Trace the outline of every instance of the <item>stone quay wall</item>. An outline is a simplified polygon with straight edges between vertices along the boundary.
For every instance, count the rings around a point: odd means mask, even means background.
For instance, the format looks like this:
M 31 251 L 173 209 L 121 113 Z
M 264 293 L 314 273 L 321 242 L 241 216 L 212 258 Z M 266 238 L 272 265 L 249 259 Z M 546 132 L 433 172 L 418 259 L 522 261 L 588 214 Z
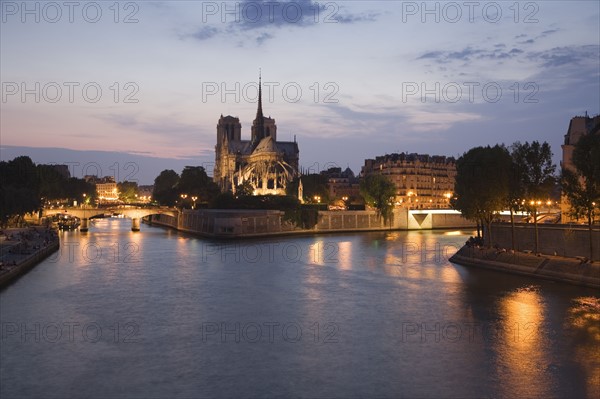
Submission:
M 537 256 L 520 252 L 501 251 L 464 245 L 456 254 L 451 257 L 450 261 L 464 266 L 490 269 L 509 273 L 579 285 L 594 288 L 600 288 L 600 264 L 596 263 L 583 262 L 577 259 L 548 255 Z
M 57 240 L 50 242 L 46 247 L 40 248 L 34 251 L 25 258 L 19 261 L 19 263 L 7 270 L 2 270 L 0 273 L 0 288 L 3 288 L 15 280 L 20 276 L 24 274 L 53 253 L 59 250 L 60 244 L 58 238 Z M 7 265 L 2 267 L 7 268 Z
M 550 255 L 554 254 L 565 257 L 584 257 L 590 259 L 589 242 L 589 231 L 587 225 L 567 224 L 538 224 L 538 238 L 539 252 Z M 515 225 L 515 250 L 520 251 L 534 251 L 535 245 L 535 232 L 533 224 L 524 224 L 520 223 Z M 511 248 L 511 223 L 494 223 L 492 226 L 492 245 L 497 244 L 503 248 Z M 595 225 L 593 229 L 593 238 L 594 261 L 600 261 L 600 226 Z
M 473 223 L 466 220 L 460 215 L 427 214 L 426 211 L 420 211 L 418 216 L 413 215 L 406 209 L 394 209 L 393 218 L 386 223 L 373 210 L 361 211 L 319 211 L 317 224 L 311 229 L 302 229 L 285 220 L 284 212 L 275 210 L 184 210 L 176 217 L 165 215 L 153 215 L 145 220 L 152 223 L 173 228 L 182 231 L 209 237 L 227 238 L 268 236 L 273 235 L 304 234 L 339 232 L 353 232 L 368 231 L 449 228 L 473 227 Z

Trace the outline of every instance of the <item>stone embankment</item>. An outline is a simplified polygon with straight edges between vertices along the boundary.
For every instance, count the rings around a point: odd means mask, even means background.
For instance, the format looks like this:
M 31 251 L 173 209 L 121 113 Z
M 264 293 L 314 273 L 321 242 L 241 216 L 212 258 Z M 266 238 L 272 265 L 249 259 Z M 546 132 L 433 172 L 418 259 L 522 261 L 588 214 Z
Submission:
M 4 287 L 17 278 L 25 273 L 53 253 L 59 249 L 59 239 L 56 231 L 48 228 L 38 227 L 29 227 L 31 228 L 9 229 L 0 232 L 0 288 Z
M 451 262 L 466 266 L 478 267 L 539 278 L 596 288 L 600 288 L 600 262 L 591 263 L 585 258 L 572 258 L 548 255 L 536 255 L 531 253 L 493 249 L 465 245 L 454 255 L 450 258 Z
M 474 228 L 473 223 L 465 219 L 458 212 L 447 210 L 419 210 L 411 211 L 400 208 L 393 211 L 393 215 L 387 223 L 373 211 L 319 211 L 316 223 L 313 228 L 303 229 L 287 221 L 284 216 L 284 212 L 275 210 L 184 210 L 175 217 L 166 215 L 153 215 L 145 219 L 146 222 L 175 229 L 184 232 L 211 238 L 244 238 L 289 235 L 305 235 L 346 232 L 360 232 L 394 230 L 449 229 Z

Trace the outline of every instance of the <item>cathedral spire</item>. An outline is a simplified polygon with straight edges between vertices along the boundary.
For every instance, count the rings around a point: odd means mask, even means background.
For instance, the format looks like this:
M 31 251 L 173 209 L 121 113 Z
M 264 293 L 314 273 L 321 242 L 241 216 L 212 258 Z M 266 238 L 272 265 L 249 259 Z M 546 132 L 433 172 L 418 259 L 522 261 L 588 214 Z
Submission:
M 252 132 L 252 141 L 256 146 L 259 141 L 265 137 L 265 132 L 264 119 L 262 107 L 262 90 L 261 71 L 259 68 L 259 84 L 258 101 L 258 105 L 256 117 L 253 123 Z
M 256 119 L 260 122 L 262 122 L 263 115 L 262 106 L 262 99 L 261 80 L 261 69 L 259 69 L 259 83 L 258 102 L 258 106 Z

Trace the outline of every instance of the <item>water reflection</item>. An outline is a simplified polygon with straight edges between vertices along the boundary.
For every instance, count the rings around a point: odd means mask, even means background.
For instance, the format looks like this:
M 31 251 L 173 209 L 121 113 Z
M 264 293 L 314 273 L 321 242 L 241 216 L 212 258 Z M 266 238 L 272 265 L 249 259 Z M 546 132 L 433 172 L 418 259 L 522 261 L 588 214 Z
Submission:
M 353 254 L 352 247 L 352 242 L 347 240 L 343 241 L 339 241 L 337 244 L 338 263 L 340 270 L 352 270 L 352 258 Z
M 502 320 L 496 327 L 497 338 L 494 348 L 499 359 L 498 368 L 498 373 L 503 382 L 502 387 L 505 397 L 551 397 L 551 377 L 546 370 L 550 357 L 547 351 L 547 331 L 544 331 L 545 323 L 544 317 L 545 309 L 538 287 L 531 286 L 518 289 L 501 298 L 499 306 Z
M 580 365 L 585 377 L 585 381 L 586 393 L 588 397 L 600 397 L 600 299 L 595 297 L 581 297 L 573 300 L 573 304 L 568 312 L 565 323 L 565 327 L 572 332 L 574 338 L 578 344 L 574 350 L 574 355 L 576 362 Z
M 325 265 L 328 253 L 329 255 L 333 247 L 330 243 L 326 242 L 322 237 L 317 238 L 319 239 L 315 239 L 313 243 L 308 246 L 309 250 L 308 252 L 309 258 L 309 262 L 316 265 L 323 266 Z
M 458 250 L 458 243 L 453 235 L 439 234 L 424 234 L 420 232 L 395 232 L 386 234 L 385 241 L 385 256 L 383 260 L 383 271 L 390 276 L 403 277 L 410 279 L 422 279 L 442 281 L 446 283 L 456 283 L 460 282 L 460 276 L 453 265 L 448 262 L 448 258 Z

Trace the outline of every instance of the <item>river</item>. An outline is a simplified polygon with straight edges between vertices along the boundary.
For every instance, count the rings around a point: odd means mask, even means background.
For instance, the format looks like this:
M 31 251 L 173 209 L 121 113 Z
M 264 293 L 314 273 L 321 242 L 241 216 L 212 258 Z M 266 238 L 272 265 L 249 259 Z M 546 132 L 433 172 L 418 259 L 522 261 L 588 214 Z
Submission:
M 95 220 L 88 233 L 61 232 L 61 249 L 0 293 L 1 350 L 0 355 L 0 398 L 186 398 L 209 397 L 502 397 L 600 397 L 600 294 L 591 289 L 454 265 L 446 259 L 474 232 L 468 231 L 414 231 L 284 237 L 223 243 L 202 239 L 143 224 L 141 233 L 130 232 L 131 220 L 114 218 Z

